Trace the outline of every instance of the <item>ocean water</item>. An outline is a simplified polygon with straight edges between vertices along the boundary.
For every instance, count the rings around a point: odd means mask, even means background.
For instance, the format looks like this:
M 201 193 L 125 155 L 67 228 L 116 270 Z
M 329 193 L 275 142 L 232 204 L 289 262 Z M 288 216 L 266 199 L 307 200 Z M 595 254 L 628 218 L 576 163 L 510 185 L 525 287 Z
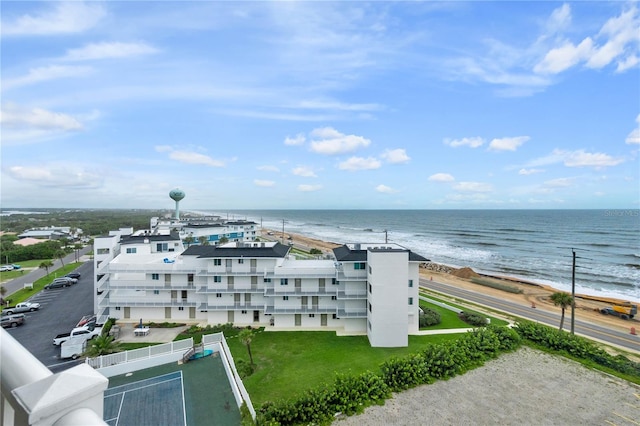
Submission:
M 572 276 L 572 252 L 576 251 L 576 293 L 615 297 L 640 302 L 640 210 L 625 210 L 264 210 L 213 212 L 223 217 L 252 220 L 267 228 L 281 230 L 284 222 L 285 232 L 299 233 L 312 237 L 338 243 L 365 242 L 385 242 L 385 229 L 388 241 L 399 244 L 435 262 L 457 267 L 468 266 L 479 272 L 520 278 L 549 285 L 561 290 L 570 291 Z

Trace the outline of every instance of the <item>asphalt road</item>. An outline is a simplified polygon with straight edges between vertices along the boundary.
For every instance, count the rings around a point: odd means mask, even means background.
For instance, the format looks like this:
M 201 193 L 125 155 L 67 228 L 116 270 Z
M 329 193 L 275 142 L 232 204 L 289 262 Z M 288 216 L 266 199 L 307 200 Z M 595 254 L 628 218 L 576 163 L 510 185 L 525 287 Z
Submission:
M 559 325 L 561 315 L 536 309 L 494 297 L 463 289 L 454 286 L 425 279 L 420 279 L 420 286 L 427 288 L 497 310 L 527 319 L 555 327 Z M 623 333 L 576 319 L 575 324 L 575 334 L 599 341 L 640 354 L 640 336 Z M 565 316 L 564 329 L 570 329 L 570 314 Z
M 31 297 L 28 301 L 41 303 L 40 311 L 25 313 L 26 320 L 24 325 L 14 328 L 5 329 L 40 361 L 54 373 L 62 371 L 80 363 L 82 361 L 60 360 L 60 347 L 52 344 L 52 340 L 57 334 L 69 332 L 83 316 L 93 314 L 93 262 L 86 262 L 75 270 L 81 274 L 78 283 L 69 287 L 49 290 L 43 290 Z

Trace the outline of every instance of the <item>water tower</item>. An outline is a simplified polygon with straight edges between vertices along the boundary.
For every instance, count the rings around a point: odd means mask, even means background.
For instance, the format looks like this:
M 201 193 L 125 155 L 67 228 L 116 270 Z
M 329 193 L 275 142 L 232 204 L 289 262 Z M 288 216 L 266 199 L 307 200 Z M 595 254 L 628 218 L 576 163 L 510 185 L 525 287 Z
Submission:
M 183 199 L 186 195 L 185 192 L 177 188 L 172 190 L 171 190 L 169 194 L 171 198 L 175 201 L 175 219 L 178 220 L 180 219 L 179 214 L 179 201 Z

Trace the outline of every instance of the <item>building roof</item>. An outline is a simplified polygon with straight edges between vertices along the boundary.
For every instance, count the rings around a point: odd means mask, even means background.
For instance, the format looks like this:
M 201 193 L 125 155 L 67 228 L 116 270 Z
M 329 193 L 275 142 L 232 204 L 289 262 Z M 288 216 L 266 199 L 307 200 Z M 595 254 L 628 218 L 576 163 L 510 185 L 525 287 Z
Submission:
M 176 232 L 172 232 L 169 234 L 160 234 L 138 235 L 127 235 L 122 237 L 120 242 L 124 245 L 129 244 L 138 244 L 147 242 L 175 241 L 181 241 L 179 234 Z
M 358 262 L 367 262 L 367 250 L 378 251 L 407 251 L 409 254 L 409 261 L 428 262 L 429 260 L 422 256 L 407 249 L 398 246 L 386 248 L 385 246 L 381 245 L 378 247 L 366 247 L 366 249 L 362 249 L 360 245 L 356 244 L 352 250 L 347 244 L 333 249 L 334 255 L 337 261 Z
M 41 243 L 47 240 L 28 237 L 25 238 L 22 238 L 13 242 L 14 245 L 27 246 L 28 246 Z
M 249 258 L 284 258 L 289 251 L 290 247 L 279 243 L 263 246 L 244 244 L 234 246 L 226 245 L 220 246 L 194 245 L 187 248 L 182 254 L 184 256 L 192 255 L 202 258 L 238 258 L 242 257 Z

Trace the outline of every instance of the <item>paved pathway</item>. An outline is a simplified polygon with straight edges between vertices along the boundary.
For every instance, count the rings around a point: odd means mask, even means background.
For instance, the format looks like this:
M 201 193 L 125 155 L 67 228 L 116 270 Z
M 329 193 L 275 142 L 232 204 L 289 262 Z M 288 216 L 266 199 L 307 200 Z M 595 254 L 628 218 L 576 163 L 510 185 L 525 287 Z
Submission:
M 1 284 L 8 290 L 4 296 L 5 299 L 10 298 L 11 294 L 23 288 L 25 283 L 32 283 L 41 278 L 47 275 L 46 270 L 37 268 L 12 280 Z M 55 271 L 62 267 L 62 263 L 59 258 L 52 261 L 54 266 L 49 268 L 49 273 L 52 277 L 55 276 Z M 72 263 L 76 260 L 76 253 L 71 253 L 63 258 L 63 260 L 65 265 Z M 80 256 L 86 255 L 92 250 L 92 246 L 88 245 L 83 248 L 79 251 Z

